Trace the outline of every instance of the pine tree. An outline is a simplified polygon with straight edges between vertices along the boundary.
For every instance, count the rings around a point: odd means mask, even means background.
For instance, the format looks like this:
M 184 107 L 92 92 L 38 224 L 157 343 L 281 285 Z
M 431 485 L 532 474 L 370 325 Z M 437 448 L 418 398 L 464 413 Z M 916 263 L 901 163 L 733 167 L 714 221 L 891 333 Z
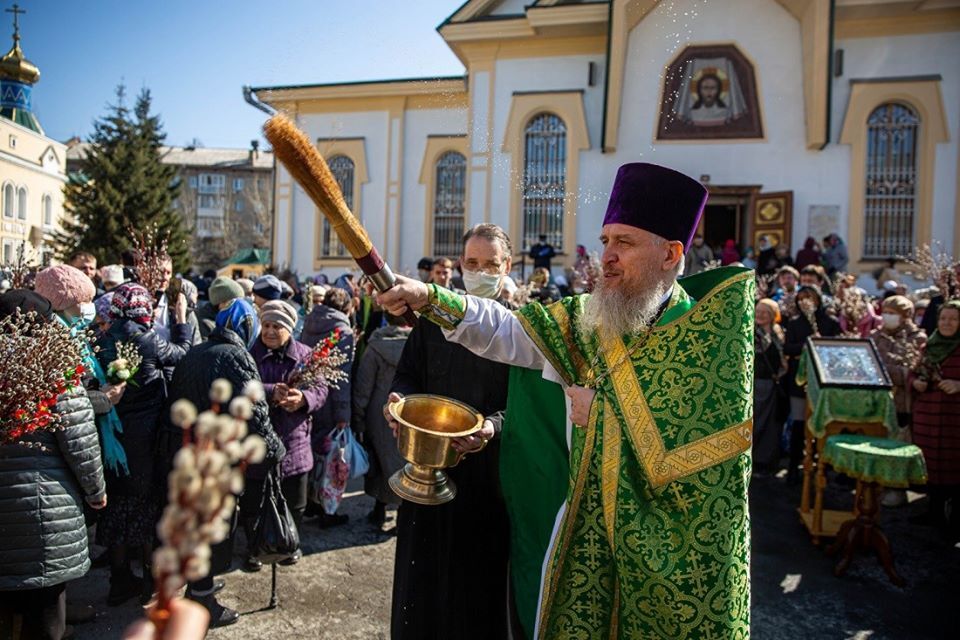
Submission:
M 128 229 L 144 230 L 155 225 L 159 231 L 169 237 L 169 251 L 173 259 L 175 271 L 185 269 L 188 258 L 188 233 L 182 217 L 173 206 L 180 189 L 176 166 L 162 164 L 162 144 L 165 138 L 159 116 L 150 114 L 151 98 L 149 90 L 143 89 L 137 98 L 132 112 L 125 106 L 125 90 L 122 84 L 117 88 L 116 103 L 108 106 L 108 113 L 96 122 L 86 157 L 82 163 L 79 175 L 73 176 L 65 189 L 67 215 L 63 224 L 63 231 L 54 235 L 53 240 L 62 258 L 77 250 L 91 252 L 101 265 L 119 263 L 121 254 L 134 246 Z

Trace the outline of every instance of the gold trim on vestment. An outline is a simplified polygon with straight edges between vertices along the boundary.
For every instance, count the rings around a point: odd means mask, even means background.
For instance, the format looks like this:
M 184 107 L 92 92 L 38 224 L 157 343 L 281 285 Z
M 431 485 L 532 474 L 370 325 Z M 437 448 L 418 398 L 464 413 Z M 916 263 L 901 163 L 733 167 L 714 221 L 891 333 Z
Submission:
M 548 306 L 547 309 L 557 324 L 560 334 L 563 339 L 574 366 L 577 375 L 583 375 L 586 369 L 586 362 L 579 347 L 574 341 L 573 330 L 571 326 L 571 315 L 563 305 L 554 303 Z M 572 315 L 578 315 L 578 300 L 575 298 L 573 303 L 574 307 Z
M 616 510 L 618 482 L 621 460 L 621 430 L 619 421 L 609 400 L 604 399 L 604 409 L 601 480 L 603 513 L 609 542 L 612 550 L 614 546 L 614 533 L 616 521 Z
M 650 333 L 655 333 L 666 329 L 672 327 L 682 321 L 685 321 L 691 314 L 700 309 L 713 297 L 725 291 L 734 284 L 742 280 L 754 279 L 754 271 L 744 271 L 724 281 L 721 286 L 717 286 L 710 290 L 703 298 L 697 299 L 693 305 L 684 313 L 668 322 L 661 324 L 655 324 Z M 675 286 L 682 283 L 678 282 L 673 286 Z M 673 305 L 672 303 L 667 310 Z
M 566 386 L 570 386 L 574 384 L 576 380 L 571 379 L 566 368 L 559 359 L 555 356 L 554 352 L 547 344 L 536 330 L 531 322 L 525 315 L 518 313 L 514 313 L 525 333 L 534 343 L 537 349 L 550 363 L 560 376 Z
M 753 422 L 752 418 L 672 450 L 668 451 L 642 391 L 634 367 L 618 367 L 609 376 L 617 397 L 617 403 L 624 415 L 626 432 L 635 453 L 643 466 L 651 487 L 656 489 L 674 480 L 693 474 L 722 462 L 750 449 Z M 603 339 L 602 348 L 607 359 L 617 362 L 626 357 L 627 349 L 621 337 L 608 337 Z

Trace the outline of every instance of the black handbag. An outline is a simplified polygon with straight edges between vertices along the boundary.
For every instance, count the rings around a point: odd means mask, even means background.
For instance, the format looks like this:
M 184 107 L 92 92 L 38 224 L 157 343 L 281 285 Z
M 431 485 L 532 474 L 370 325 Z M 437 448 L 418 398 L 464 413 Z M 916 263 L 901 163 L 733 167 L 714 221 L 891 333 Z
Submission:
M 259 514 L 254 534 L 253 556 L 263 563 L 272 564 L 291 557 L 300 547 L 299 534 L 292 515 L 282 494 L 278 467 L 266 476 Z

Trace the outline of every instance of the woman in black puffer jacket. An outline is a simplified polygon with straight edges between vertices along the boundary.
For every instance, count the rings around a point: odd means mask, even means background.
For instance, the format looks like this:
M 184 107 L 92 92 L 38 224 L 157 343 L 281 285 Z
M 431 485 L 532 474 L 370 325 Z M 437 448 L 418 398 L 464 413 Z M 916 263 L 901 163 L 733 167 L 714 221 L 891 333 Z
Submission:
M 0 628 L 9 627 L 7 616 L 22 615 L 22 638 L 61 638 L 65 629 L 65 584 L 88 573 L 90 565 L 82 501 L 99 510 L 106 503 L 106 491 L 93 409 L 82 387 L 78 387 L 59 396 L 54 410 L 60 417 L 62 428 L 55 431 L 40 431 L 23 438 L 22 442 L 41 446 L 27 447 L 20 443 L 0 446 Z M 30 291 L 14 290 L 0 296 L 0 318 L 17 310 L 36 312 L 50 321 L 52 313 L 50 302 Z
M 190 400 L 200 413 L 211 408 L 209 393 L 214 380 L 221 378 L 230 382 L 235 397 L 242 394 L 246 385 L 252 381 L 259 382 L 260 378 L 256 364 L 248 351 L 259 334 L 259 324 L 256 312 L 250 303 L 242 299 L 234 299 L 230 305 L 218 313 L 214 330 L 210 333 L 207 341 L 193 348 L 177 365 L 171 383 L 167 407 L 161 420 L 157 456 L 163 461 L 158 467 L 157 482 L 159 491 L 166 496 L 167 476 L 172 466 L 173 458 L 182 445 L 183 431 L 169 420 L 169 406 L 178 399 Z M 187 597 L 202 603 L 210 613 L 210 627 L 221 627 L 237 621 L 239 613 L 220 604 L 214 594 L 224 584 L 216 585 L 212 576 L 228 572 L 233 550 L 233 526 L 231 536 L 212 548 L 211 567 L 209 576 L 188 584 Z M 265 399 L 253 403 L 253 415 L 247 423 L 249 432 L 261 436 L 267 444 L 265 462 L 276 464 L 285 453 L 283 444 L 270 423 L 269 408 Z
M 186 301 L 181 295 L 175 307 L 176 321 L 171 327 L 171 342 L 164 341 L 153 329 L 153 299 L 143 286 L 130 282 L 114 289 L 110 313 L 112 325 L 99 341 L 98 359 L 105 371 L 116 358 L 118 342 L 134 344 L 142 360 L 139 369 L 127 385 L 123 396 L 115 408 L 124 429 L 118 438 L 127 456 L 129 475 L 107 470 L 109 504 L 97 524 L 97 543 L 109 548 L 111 572 L 108 605 L 115 606 L 140 593 L 145 601 L 152 591 L 152 577 L 147 569 L 155 538 L 155 527 L 159 517 L 159 502 L 155 491 L 154 470 L 156 431 L 166 398 L 166 387 L 163 375 L 164 368 L 175 366 L 191 346 L 192 329 L 186 322 Z M 142 554 L 145 570 L 142 582 L 135 577 L 130 568 L 131 554 L 138 550 Z

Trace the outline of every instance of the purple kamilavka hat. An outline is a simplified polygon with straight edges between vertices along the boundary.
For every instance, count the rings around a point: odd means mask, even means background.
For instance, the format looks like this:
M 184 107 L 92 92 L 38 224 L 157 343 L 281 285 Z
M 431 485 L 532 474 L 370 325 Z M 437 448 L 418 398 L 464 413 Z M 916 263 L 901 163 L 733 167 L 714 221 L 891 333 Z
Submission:
M 664 167 L 647 163 L 629 163 L 621 166 L 617 174 L 603 221 L 603 225 L 617 223 L 640 228 L 670 240 L 681 241 L 684 245 L 684 252 L 688 250 L 702 214 L 708 195 L 706 188 L 699 182 L 680 172 Z

